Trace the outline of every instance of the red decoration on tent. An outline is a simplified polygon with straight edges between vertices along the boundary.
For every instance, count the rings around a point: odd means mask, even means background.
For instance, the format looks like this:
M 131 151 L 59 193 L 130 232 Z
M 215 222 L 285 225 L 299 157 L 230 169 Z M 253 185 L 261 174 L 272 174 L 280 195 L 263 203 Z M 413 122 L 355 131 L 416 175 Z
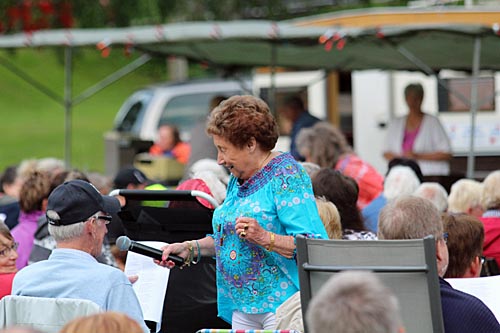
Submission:
M 334 34 L 333 30 L 329 29 L 325 32 L 325 33 L 320 36 L 318 40 L 320 44 L 324 44 L 331 40 Z
M 129 57 L 131 54 L 133 50 L 133 44 L 134 46 L 133 39 L 133 35 L 131 34 L 127 36 L 127 41 L 124 46 L 124 55 L 127 57 Z
M 336 46 L 337 50 L 342 50 L 344 47 L 346 42 L 345 38 L 341 38 L 340 41 L 339 39 Z
M 96 44 L 96 48 L 100 51 L 101 51 L 101 56 L 104 58 L 108 57 L 110 55 L 111 49 L 111 42 L 107 39 Z
M 329 37 L 327 37 L 327 36 L 323 34 L 323 35 L 320 36 L 318 40 L 320 44 L 324 44 L 328 41 Z
M 332 39 L 328 40 L 325 44 L 325 50 L 327 51 L 331 51 L 332 48 L 334 43 Z
M 325 50 L 327 51 L 331 51 L 336 42 L 336 47 L 338 50 L 342 50 L 346 42 L 345 38 L 346 37 L 341 34 L 337 32 L 334 33 L 332 30 L 329 30 L 321 36 L 319 38 L 319 43 L 324 44 L 325 44 Z
M 385 36 L 383 32 L 381 31 L 381 27 L 377 27 L 376 32 L 376 37 L 380 39 L 385 38 Z

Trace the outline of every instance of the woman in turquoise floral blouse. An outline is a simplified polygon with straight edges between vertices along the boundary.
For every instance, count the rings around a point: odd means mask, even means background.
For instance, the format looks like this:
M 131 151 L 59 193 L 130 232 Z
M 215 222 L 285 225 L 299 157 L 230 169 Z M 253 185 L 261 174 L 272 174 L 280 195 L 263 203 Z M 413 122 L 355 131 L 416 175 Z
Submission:
M 299 289 L 297 264 L 295 258 L 295 235 L 301 234 L 311 237 L 328 238 L 317 211 L 310 179 L 303 167 L 288 153 L 273 151 L 279 135 L 277 124 L 265 102 L 253 96 L 234 96 L 222 102 L 211 114 L 207 126 L 207 133 L 211 136 L 218 151 L 218 163 L 228 168 L 231 174 L 225 201 L 213 213 L 213 233 L 201 239 L 171 244 L 163 249 L 163 261 L 159 264 L 172 268 L 173 262 L 165 260 L 170 253 L 184 257 L 187 265 L 197 262 L 201 256 L 215 256 L 217 265 L 218 308 L 220 317 L 232 324 L 233 329 L 273 329 L 276 308 Z

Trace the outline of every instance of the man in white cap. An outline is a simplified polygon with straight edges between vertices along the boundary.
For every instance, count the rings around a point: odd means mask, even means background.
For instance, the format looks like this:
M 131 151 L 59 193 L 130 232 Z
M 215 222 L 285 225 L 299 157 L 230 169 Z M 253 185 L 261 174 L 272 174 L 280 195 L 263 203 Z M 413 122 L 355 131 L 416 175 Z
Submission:
M 96 303 L 105 311 L 116 311 L 124 313 L 137 321 L 143 328 L 145 332 L 150 332 L 144 322 L 140 305 L 130 282 L 123 272 L 113 267 L 96 262 L 96 258 L 101 252 L 103 239 L 107 232 L 107 225 L 111 220 L 110 214 L 117 213 L 120 209 L 119 201 L 115 198 L 101 195 L 93 185 L 81 180 L 72 180 L 57 187 L 49 196 L 46 215 L 49 223 L 49 232 L 56 240 L 57 248 L 53 250 L 48 260 L 41 261 L 27 267 L 17 273 L 13 283 L 12 295 L 39 297 L 88 299 Z

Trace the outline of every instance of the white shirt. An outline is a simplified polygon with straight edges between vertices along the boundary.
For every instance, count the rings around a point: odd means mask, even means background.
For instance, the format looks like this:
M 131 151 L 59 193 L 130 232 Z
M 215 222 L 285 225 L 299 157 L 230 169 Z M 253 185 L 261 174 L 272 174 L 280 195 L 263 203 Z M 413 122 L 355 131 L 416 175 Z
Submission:
M 446 132 L 438 118 L 425 113 L 413 146 L 413 152 L 418 153 L 427 153 L 438 152 L 451 153 L 451 146 L 449 138 Z M 384 148 L 384 152 L 391 152 L 397 155 L 402 155 L 402 145 L 406 124 L 407 116 L 395 118 L 390 124 L 387 133 Z M 417 160 L 423 175 L 448 175 L 450 171 L 449 161 L 439 161 Z

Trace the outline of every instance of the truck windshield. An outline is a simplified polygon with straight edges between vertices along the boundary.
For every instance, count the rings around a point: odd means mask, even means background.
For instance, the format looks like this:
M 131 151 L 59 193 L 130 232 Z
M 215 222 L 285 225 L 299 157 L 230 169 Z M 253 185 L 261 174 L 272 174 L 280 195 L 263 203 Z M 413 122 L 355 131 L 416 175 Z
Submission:
M 145 111 L 148 105 L 152 101 L 153 93 L 150 91 L 139 91 L 131 96 L 123 105 L 120 110 L 117 116 L 117 119 L 115 123 L 115 130 L 122 132 L 128 132 L 133 133 L 138 135 L 140 131 Z
M 197 122 L 206 118 L 209 112 L 209 106 L 212 98 L 218 95 L 229 96 L 235 95 L 241 93 L 238 91 L 227 91 L 222 94 L 220 93 L 200 93 L 183 95 L 172 98 L 165 106 L 161 116 L 160 123 L 158 124 L 172 124 L 178 127 L 181 133 L 189 132 L 190 128 Z

